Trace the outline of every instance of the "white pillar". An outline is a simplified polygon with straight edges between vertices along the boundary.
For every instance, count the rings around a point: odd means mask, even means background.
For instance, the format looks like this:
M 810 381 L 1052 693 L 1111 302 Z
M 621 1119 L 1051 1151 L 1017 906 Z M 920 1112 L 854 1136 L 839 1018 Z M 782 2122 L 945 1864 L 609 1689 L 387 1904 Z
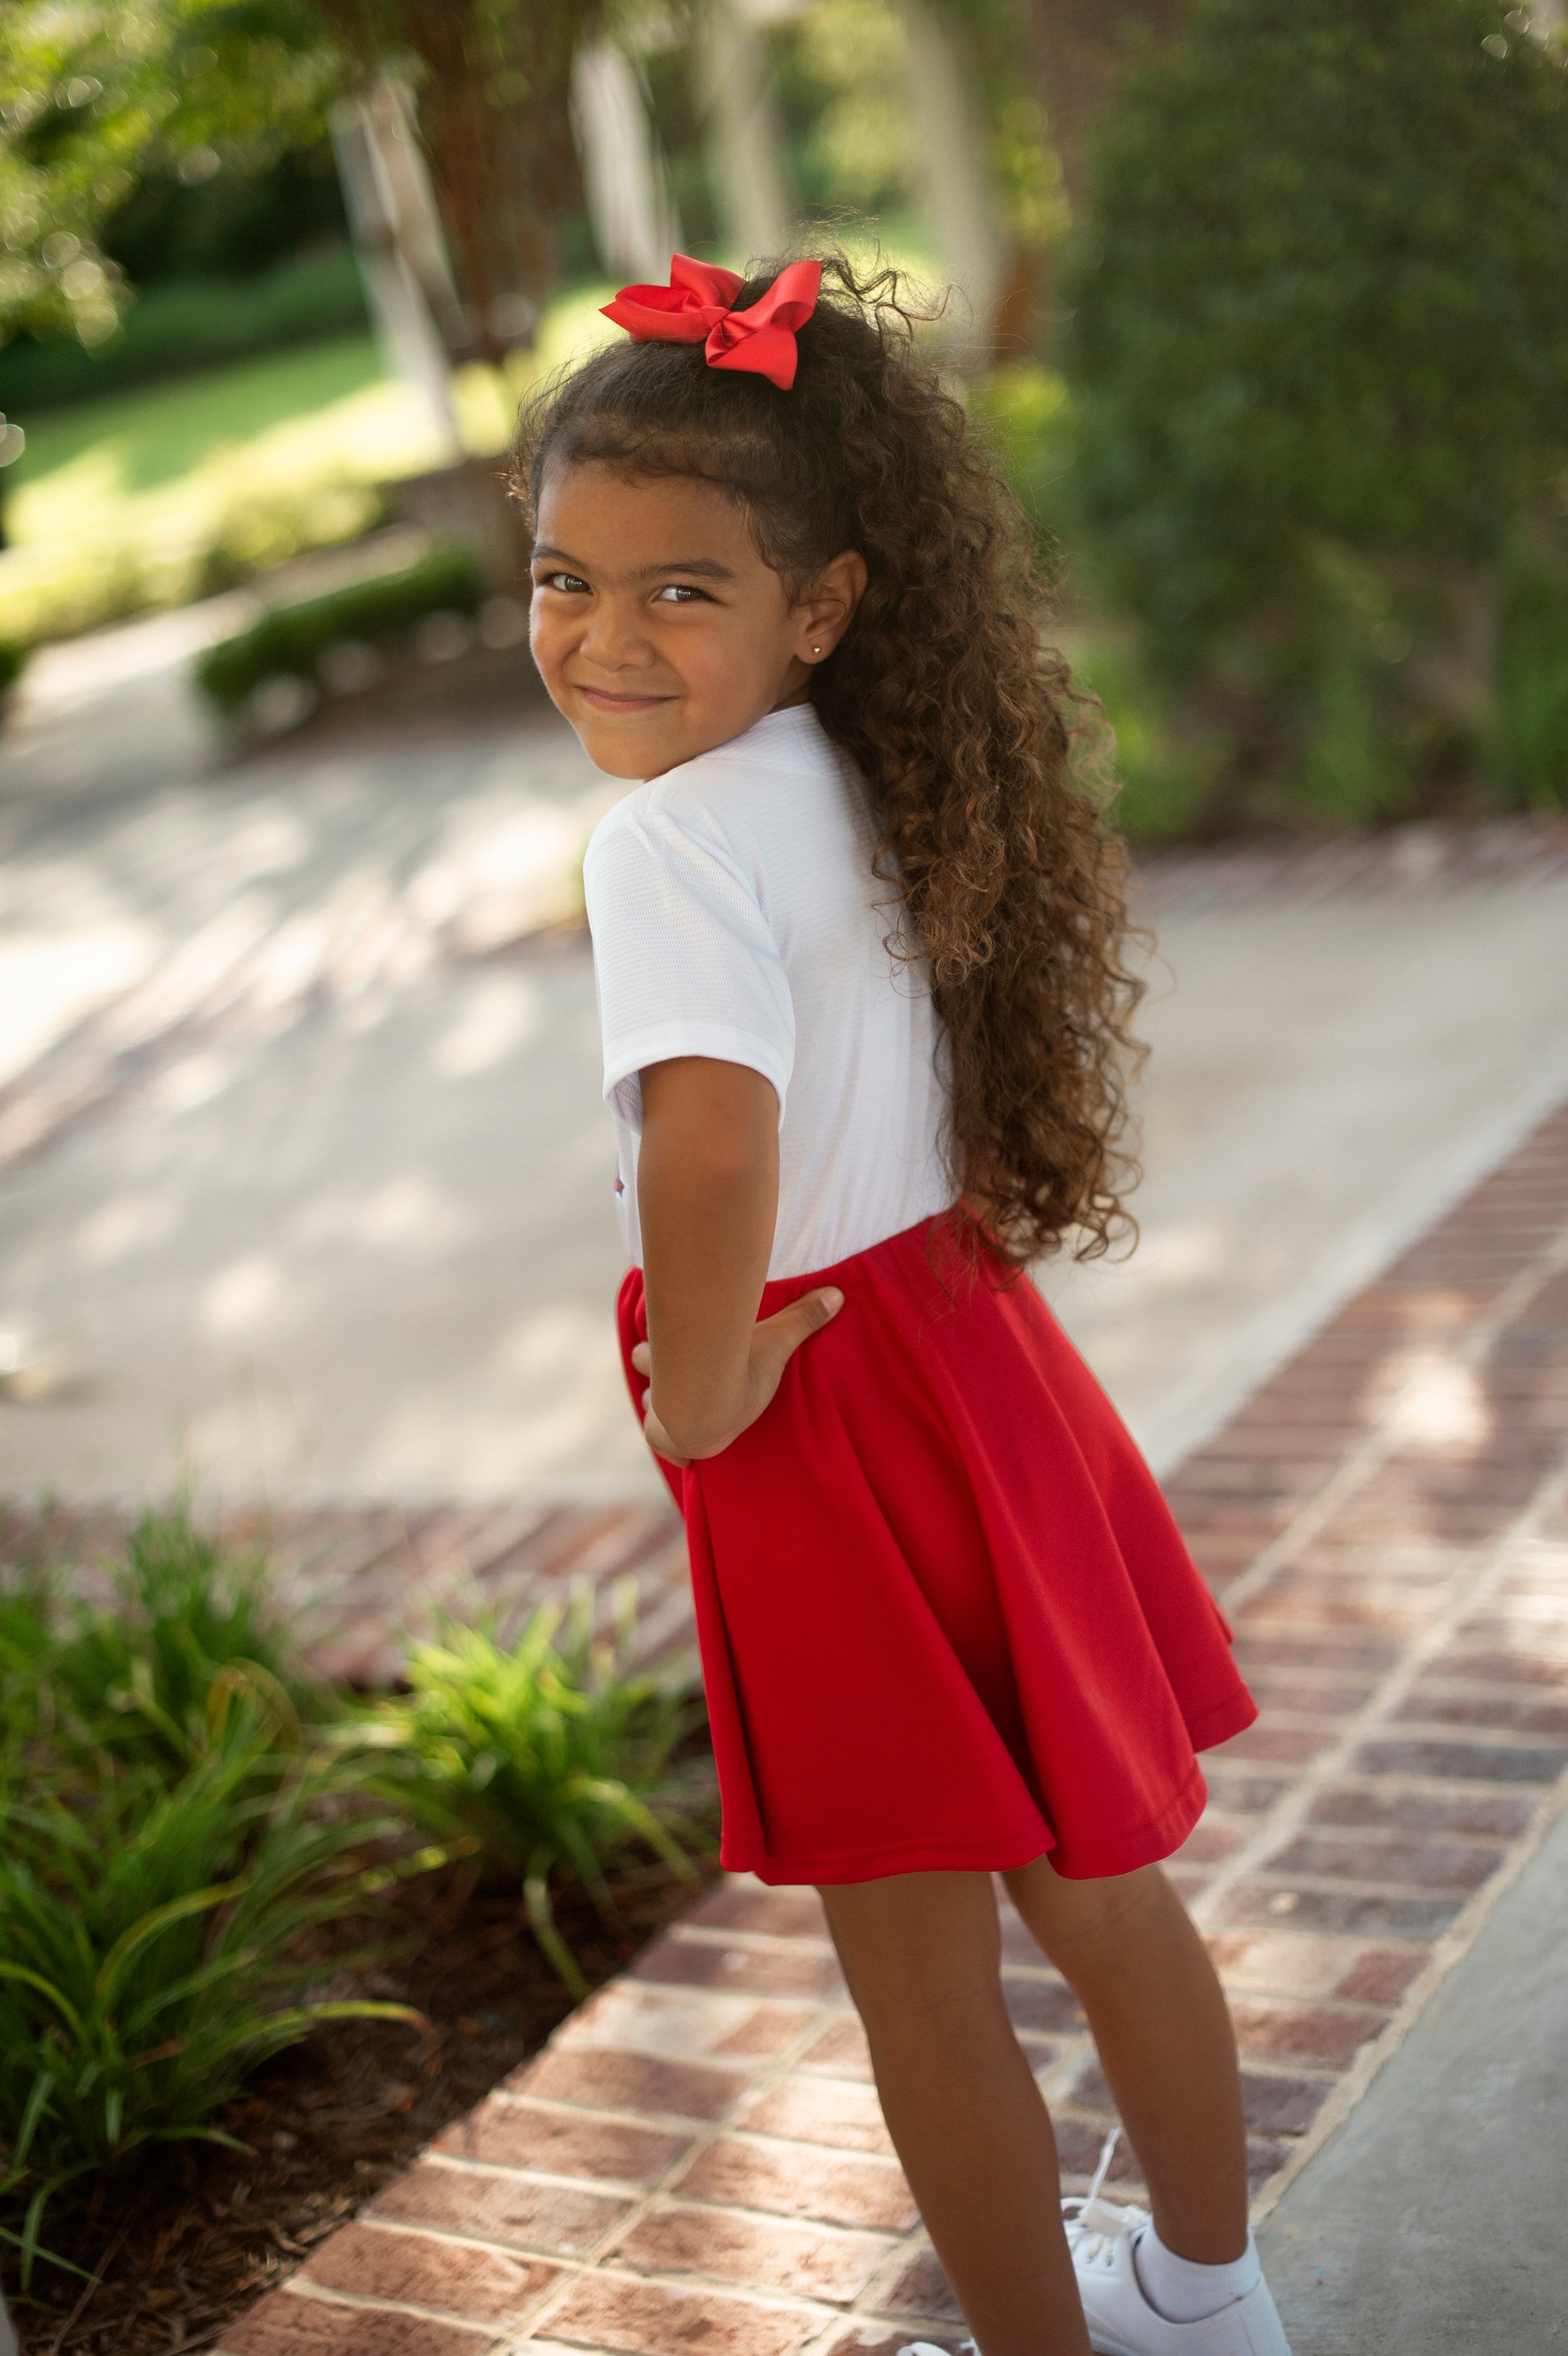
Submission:
M 787 249 L 791 239 L 792 213 L 781 123 L 769 80 L 767 49 L 757 27 L 769 12 L 765 6 L 743 8 L 739 0 L 707 0 L 697 40 L 698 102 L 706 122 L 715 197 L 723 234 L 741 266 Z
M 962 294 L 972 319 L 957 321 L 958 341 L 978 358 L 989 357 L 1006 262 L 990 151 L 990 134 L 972 55 L 961 31 L 934 0 L 896 0 L 906 35 L 917 151 L 917 175 L 927 220 L 939 246 L 947 275 Z
M 426 406 L 443 465 L 457 463 L 463 452 L 453 405 L 447 352 L 433 315 L 426 274 L 452 283 L 426 180 L 422 180 L 423 162 L 407 134 L 406 113 L 397 94 L 381 82 L 338 105 L 332 122 L 333 143 L 356 252 L 371 317 L 390 370 L 413 388 Z
M 640 77 L 631 59 L 613 42 L 595 42 L 579 50 L 573 70 L 572 108 L 590 222 L 601 261 L 611 273 L 636 283 L 661 283 L 667 278 L 671 256 L 680 244 L 679 229 Z

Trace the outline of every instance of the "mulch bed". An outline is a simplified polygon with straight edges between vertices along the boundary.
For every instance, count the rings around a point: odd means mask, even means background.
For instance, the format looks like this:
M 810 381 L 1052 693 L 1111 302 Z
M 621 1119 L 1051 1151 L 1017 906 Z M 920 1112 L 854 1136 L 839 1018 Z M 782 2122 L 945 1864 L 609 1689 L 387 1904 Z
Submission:
M 5 2265 L 5 2286 L 25 2356 L 157 2356 L 208 2348 L 231 2320 L 299 2264 L 311 2248 L 411 2163 L 418 2149 L 542 2045 L 574 2004 L 528 1933 L 514 1892 L 469 1894 L 449 1877 L 431 1876 L 397 1892 L 397 1951 L 330 1990 L 411 2003 L 430 2019 L 429 2037 L 399 2023 L 337 2021 L 263 2068 L 244 2096 L 215 2122 L 250 2146 L 248 2157 L 198 2144 L 138 2154 L 122 2173 L 51 2206 L 42 2235 L 48 2246 L 86 2271 L 91 2282 L 41 2265 L 26 2297 L 16 2290 L 14 2259 Z M 585 1901 L 558 1905 L 560 1926 L 594 1987 L 623 1969 L 651 1935 L 693 1901 L 694 1888 L 655 1865 L 616 1883 L 620 1921 L 607 1928 Z M 388 1938 L 385 1919 L 335 1926 L 338 1953 Z M 19 2214 L 0 2221 L 18 2231 Z

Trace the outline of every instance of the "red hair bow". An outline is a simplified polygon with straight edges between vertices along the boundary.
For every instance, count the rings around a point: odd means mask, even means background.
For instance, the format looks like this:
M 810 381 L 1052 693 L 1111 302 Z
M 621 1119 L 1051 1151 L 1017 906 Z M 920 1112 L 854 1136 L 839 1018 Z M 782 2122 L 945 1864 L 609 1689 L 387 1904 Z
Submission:
M 634 285 L 624 288 L 602 312 L 639 340 L 703 341 L 708 366 L 763 374 L 782 391 L 793 386 L 797 365 L 796 330 L 811 316 L 818 299 L 822 265 L 815 260 L 790 262 L 753 306 L 739 312 L 732 306 L 745 282 L 735 273 L 678 254 L 672 257 L 669 286 Z

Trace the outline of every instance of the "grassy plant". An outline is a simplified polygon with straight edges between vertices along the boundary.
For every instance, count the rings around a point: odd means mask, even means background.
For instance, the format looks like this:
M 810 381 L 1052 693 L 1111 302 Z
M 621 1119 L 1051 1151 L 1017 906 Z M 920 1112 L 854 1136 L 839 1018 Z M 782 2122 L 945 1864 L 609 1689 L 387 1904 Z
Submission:
M 195 1521 L 186 1503 L 145 1514 L 126 1540 L 124 1562 L 113 1567 L 116 1594 L 112 1607 L 79 1607 L 73 1613 L 52 1612 L 35 1592 L 28 1629 L 38 1648 L 33 1667 L 47 1682 L 48 1699 L 66 1732 L 125 1761 L 179 1772 L 208 1748 L 210 1701 L 216 1683 L 226 1679 L 266 1694 L 274 1719 L 297 1742 L 301 1688 L 278 1616 L 266 1597 L 266 1562 L 259 1554 L 227 1554 Z M 13 1651 L 23 1647 L 21 1622 Z
M 591 1598 L 535 1612 L 514 1645 L 503 1646 L 490 1626 L 446 1622 L 434 1641 L 414 1647 L 406 1665 L 409 1691 L 368 1707 L 353 1735 L 381 1753 L 377 1789 L 442 1841 L 467 1837 L 493 1870 L 520 1877 L 533 1933 L 563 1980 L 578 1996 L 587 1986 L 555 1922 L 552 1880 L 575 1881 L 607 1915 L 614 1912 L 607 1873 L 649 1849 L 685 1879 L 697 1879 L 690 1850 L 701 1841 L 705 1795 L 678 1756 L 701 1714 L 689 1697 L 630 1669 L 632 1587 L 618 1595 L 616 1633 L 596 1638 Z
M 205 1751 L 176 1780 L 99 1752 L 67 1788 L 0 1807 L 0 2192 L 21 2215 L 19 2232 L 5 2231 L 30 2275 L 48 2201 L 72 2178 L 112 2167 L 143 2146 L 175 2140 L 234 2141 L 211 2123 L 256 2064 L 333 2018 L 370 2016 L 421 2024 L 412 2008 L 373 2001 L 302 2001 L 302 1987 L 319 1967 L 299 1954 L 302 1934 L 361 1908 L 390 1869 L 363 1867 L 361 1852 L 399 1827 L 364 1814 L 351 1762 L 288 1752 L 267 1698 L 233 1670 L 211 1681 Z M 442 1861 L 426 1851 L 413 1867 Z

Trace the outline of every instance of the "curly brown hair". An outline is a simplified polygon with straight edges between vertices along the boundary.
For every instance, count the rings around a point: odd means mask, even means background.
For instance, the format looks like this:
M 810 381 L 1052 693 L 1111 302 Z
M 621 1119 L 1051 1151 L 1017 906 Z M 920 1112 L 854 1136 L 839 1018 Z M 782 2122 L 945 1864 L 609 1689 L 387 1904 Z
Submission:
M 889 947 L 924 960 L 950 1054 L 949 1158 L 956 1188 L 980 1210 L 1005 1255 L 1018 1263 L 1061 1249 L 1093 1258 L 1133 1226 L 1123 1201 L 1138 1173 L 1128 1151 L 1127 1077 L 1142 1056 L 1127 1028 L 1143 987 L 1127 967 L 1126 853 L 1074 766 L 1090 699 L 1073 689 L 1067 662 L 1042 634 L 1048 601 L 1021 513 L 961 405 L 915 348 L 915 328 L 927 318 L 891 268 L 861 275 L 843 254 L 827 254 L 818 308 L 798 335 L 798 377 L 787 393 L 758 375 L 709 369 L 699 345 L 634 341 L 600 351 L 539 394 L 524 410 L 511 485 L 532 506 L 550 465 L 600 462 L 639 478 L 680 475 L 722 488 L 745 509 L 760 550 L 793 596 L 843 549 L 863 553 L 868 583 L 850 630 L 813 676 L 812 697 L 824 727 L 861 770 L 883 830 L 879 866 L 908 914 Z M 771 262 L 746 281 L 736 304 L 756 301 L 782 265 Z

